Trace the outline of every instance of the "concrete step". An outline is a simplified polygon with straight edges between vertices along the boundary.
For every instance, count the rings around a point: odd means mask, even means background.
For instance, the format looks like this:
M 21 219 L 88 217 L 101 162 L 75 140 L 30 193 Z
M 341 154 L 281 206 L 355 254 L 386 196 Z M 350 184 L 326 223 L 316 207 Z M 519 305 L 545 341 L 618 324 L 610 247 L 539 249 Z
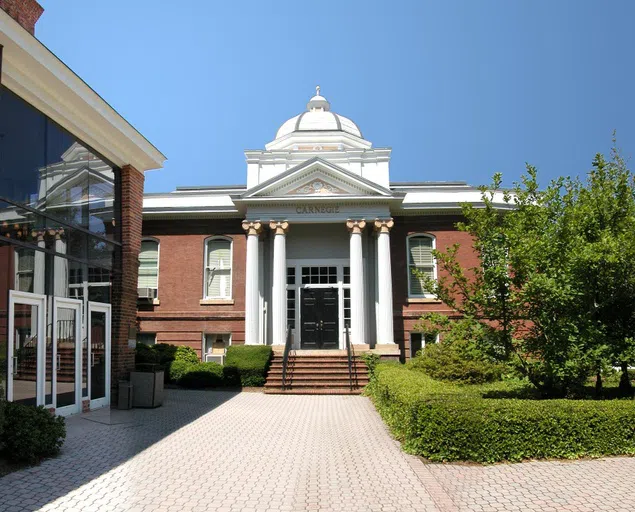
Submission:
M 351 390 L 350 388 L 332 388 L 328 389 L 320 388 L 318 389 L 304 388 L 286 389 L 276 388 L 265 388 L 264 393 L 267 394 L 302 395 L 359 395 L 363 392 L 361 388 L 355 388 Z
M 331 383 L 334 385 L 341 383 L 348 385 L 349 381 L 349 376 L 343 376 L 337 377 L 329 376 L 312 375 L 300 378 L 296 377 L 287 377 L 286 382 L 294 386 L 297 385 L 308 382 L 319 382 L 325 384 Z M 352 382 L 361 385 L 365 385 L 369 382 L 369 378 L 357 377 L 353 377 Z M 282 381 L 281 377 L 267 378 L 266 384 L 281 385 Z
M 341 369 L 329 368 L 287 368 L 287 375 L 294 375 L 298 376 L 309 375 L 343 375 L 348 376 L 349 373 L 348 368 Z M 268 375 L 271 376 L 279 376 L 283 374 L 282 369 L 270 369 Z M 368 375 L 368 371 L 362 371 L 353 369 L 353 373 L 359 375 Z
M 294 366 L 297 367 L 313 367 L 318 366 L 327 367 L 331 367 L 348 368 L 348 361 L 331 361 L 309 360 L 290 360 L 287 366 L 290 367 Z M 365 363 L 361 362 L 357 362 L 353 361 L 351 364 L 352 367 L 363 368 L 367 367 Z M 270 368 L 282 368 L 284 363 L 280 362 L 275 362 L 270 365 Z
M 317 380 L 295 381 L 288 382 L 287 386 L 291 389 L 312 388 L 330 389 L 333 388 L 348 388 L 349 384 L 348 380 L 336 381 L 323 381 Z M 276 382 L 269 382 L 265 383 L 265 389 L 276 388 L 282 388 L 282 381 L 278 381 Z M 364 388 L 365 383 L 353 381 L 353 387 Z

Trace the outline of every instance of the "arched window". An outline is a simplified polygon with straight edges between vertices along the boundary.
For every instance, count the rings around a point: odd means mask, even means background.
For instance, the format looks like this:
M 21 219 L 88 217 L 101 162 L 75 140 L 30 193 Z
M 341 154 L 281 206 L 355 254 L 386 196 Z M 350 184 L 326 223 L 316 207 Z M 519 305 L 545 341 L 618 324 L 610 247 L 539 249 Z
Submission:
M 415 269 L 419 272 L 431 278 L 436 279 L 436 263 L 432 251 L 435 247 L 435 241 L 434 237 L 424 234 L 416 234 L 408 237 L 407 242 L 408 264 L 408 292 L 410 297 L 429 297 L 432 295 L 424 289 L 424 279 L 413 272 Z
M 138 288 L 146 288 L 158 291 L 159 257 L 159 242 L 154 239 L 144 239 L 141 243 L 141 247 L 139 259 Z
M 230 299 L 232 286 L 232 241 L 229 239 L 217 237 L 206 240 L 204 279 L 204 299 Z

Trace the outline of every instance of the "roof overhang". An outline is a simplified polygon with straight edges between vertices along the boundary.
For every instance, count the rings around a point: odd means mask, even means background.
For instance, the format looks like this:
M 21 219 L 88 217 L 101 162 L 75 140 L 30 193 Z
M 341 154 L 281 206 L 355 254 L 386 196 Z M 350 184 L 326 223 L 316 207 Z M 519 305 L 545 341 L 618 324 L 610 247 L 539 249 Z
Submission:
M 1 83 L 77 137 L 117 166 L 131 165 L 141 172 L 162 167 L 166 157 L 119 114 L 103 99 L 47 48 L 0 8 L 0 43 L 3 47 Z

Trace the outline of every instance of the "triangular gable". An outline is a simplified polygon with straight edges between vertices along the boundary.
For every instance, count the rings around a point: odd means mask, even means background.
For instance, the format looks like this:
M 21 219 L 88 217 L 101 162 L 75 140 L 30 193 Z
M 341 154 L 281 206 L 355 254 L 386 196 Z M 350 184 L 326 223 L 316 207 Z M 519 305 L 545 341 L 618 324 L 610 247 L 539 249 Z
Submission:
M 265 197 L 347 196 L 367 196 L 392 197 L 391 191 L 373 182 L 318 157 L 314 157 L 248 190 L 241 195 L 241 199 Z
M 103 200 L 104 198 L 98 194 L 93 197 L 90 193 L 90 188 L 98 188 L 102 183 L 107 185 L 109 189 L 114 185 L 114 181 L 101 173 L 94 171 L 89 168 L 87 163 L 82 163 L 82 167 L 71 170 L 68 175 L 63 178 L 47 190 L 47 196 L 39 201 L 40 205 L 46 203 L 49 207 L 57 204 L 55 201 L 62 200 L 60 204 L 85 203 L 94 197 L 98 200 Z M 81 196 L 73 198 L 69 200 L 67 192 L 75 187 L 81 187 L 82 191 Z M 94 179 L 91 183 L 87 182 L 85 174 Z

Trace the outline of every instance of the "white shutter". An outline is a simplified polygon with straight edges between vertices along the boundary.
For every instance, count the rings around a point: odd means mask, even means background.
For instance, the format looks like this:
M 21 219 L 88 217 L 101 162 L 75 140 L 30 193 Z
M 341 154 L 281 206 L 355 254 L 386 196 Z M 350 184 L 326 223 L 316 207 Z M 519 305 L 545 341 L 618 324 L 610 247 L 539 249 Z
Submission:
M 229 298 L 231 295 L 231 241 L 221 239 L 208 241 L 208 247 L 206 273 L 206 297 L 211 298 Z
M 139 258 L 140 266 L 139 264 L 138 287 L 141 288 L 158 288 L 158 242 L 150 240 L 146 240 L 141 242 L 141 249 Z
M 420 296 L 425 295 L 426 291 L 423 287 L 423 279 L 413 273 L 414 268 L 432 278 L 434 277 L 434 258 L 432 254 L 433 244 L 433 240 L 429 237 L 421 236 L 419 237 L 412 237 L 408 239 L 408 246 L 410 293 L 411 296 Z

